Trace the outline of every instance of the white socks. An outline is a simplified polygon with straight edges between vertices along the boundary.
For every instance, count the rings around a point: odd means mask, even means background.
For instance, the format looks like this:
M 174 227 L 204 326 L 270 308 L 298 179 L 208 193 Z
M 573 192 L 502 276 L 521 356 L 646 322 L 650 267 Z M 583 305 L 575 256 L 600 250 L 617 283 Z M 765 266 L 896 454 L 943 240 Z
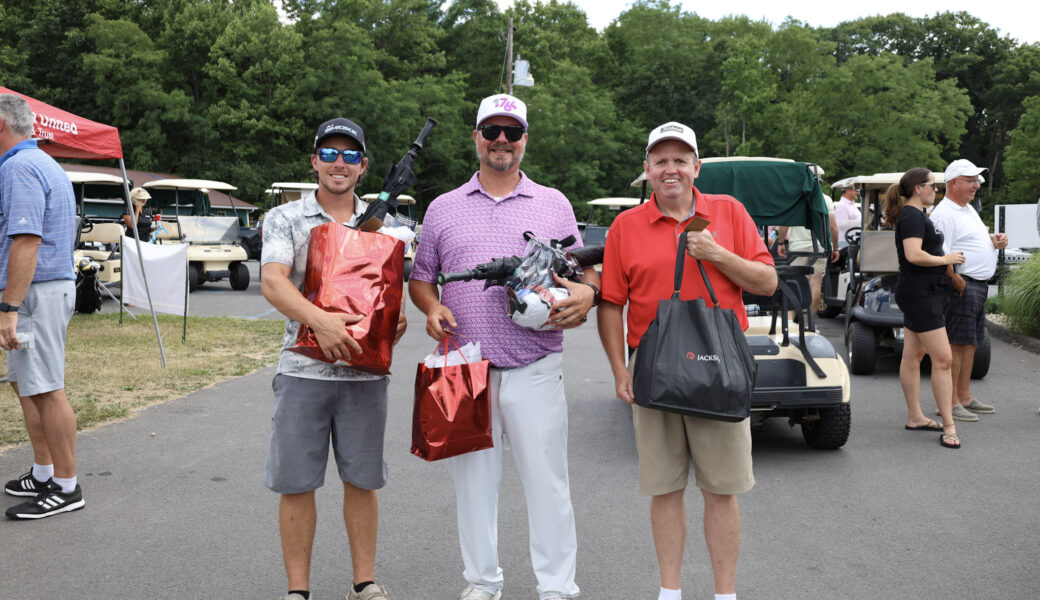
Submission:
M 658 600 L 681 600 L 681 590 L 675 590 L 661 587 Z M 736 600 L 736 593 L 731 594 L 715 594 L 715 600 Z
M 52 478 L 54 473 L 54 468 L 53 464 L 47 465 L 39 465 L 34 462 L 32 469 L 32 477 L 38 481 L 45 482 Z
M 53 478 L 54 483 L 62 488 L 62 493 L 68 494 L 74 491 L 76 487 L 77 483 L 77 477 L 73 476 L 72 478 Z

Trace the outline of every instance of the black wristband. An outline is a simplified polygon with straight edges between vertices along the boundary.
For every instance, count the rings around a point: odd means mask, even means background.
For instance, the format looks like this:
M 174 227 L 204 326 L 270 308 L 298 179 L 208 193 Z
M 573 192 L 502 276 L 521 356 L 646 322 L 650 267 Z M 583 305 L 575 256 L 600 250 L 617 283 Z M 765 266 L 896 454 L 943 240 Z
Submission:
M 595 285 L 587 282 L 582 282 L 586 285 L 593 289 L 594 293 L 594 297 L 593 306 L 597 306 L 600 302 L 601 298 L 601 292 L 599 288 Z

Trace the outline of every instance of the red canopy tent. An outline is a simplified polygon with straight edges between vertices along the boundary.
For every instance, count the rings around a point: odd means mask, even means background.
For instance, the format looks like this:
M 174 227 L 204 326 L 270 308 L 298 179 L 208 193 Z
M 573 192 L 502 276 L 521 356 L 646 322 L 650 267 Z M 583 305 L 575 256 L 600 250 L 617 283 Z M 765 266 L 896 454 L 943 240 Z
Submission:
M 38 147 L 52 157 L 61 158 L 92 159 L 118 159 L 122 174 L 127 212 L 133 213 L 129 200 L 130 192 L 118 129 L 80 117 L 4 87 L 0 86 L 0 94 L 13 94 L 26 100 L 33 113 L 33 138 L 38 141 Z M 162 365 L 166 367 L 166 362 L 161 339 L 146 277 L 144 282 L 159 346 Z M 138 258 L 142 256 L 136 228 L 132 228 L 138 250 Z M 140 268 L 144 272 L 143 261 Z
M 84 159 L 123 159 L 123 154 L 118 129 L 114 127 L 92 121 L 54 107 L 4 87 L 0 87 L 0 94 L 13 94 L 26 100 L 34 114 L 33 127 L 33 138 L 38 140 L 40 148 L 53 157 Z

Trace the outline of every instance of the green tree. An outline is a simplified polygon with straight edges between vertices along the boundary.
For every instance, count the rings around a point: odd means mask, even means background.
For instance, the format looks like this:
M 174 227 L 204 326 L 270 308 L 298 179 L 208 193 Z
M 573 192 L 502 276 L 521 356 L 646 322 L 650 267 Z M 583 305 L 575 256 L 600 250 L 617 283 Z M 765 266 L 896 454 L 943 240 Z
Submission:
M 608 26 L 603 34 L 614 57 L 612 71 L 601 76 L 604 88 L 612 90 L 621 116 L 630 120 L 644 131 L 667 121 L 680 121 L 699 131 L 706 132 L 712 127 L 720 97 L 718 63 L 712 52 L 711 23 L 707 20 L 681 11 L 679 6 L 672 6 L 665 0 L 640 0 Z
M 279 165 L 300 158 L 294 139 L 307 128 L 301 116 L 303 106 L 298 89 L 298 78 L 304 66 L 303 38 L 291 28 L 282 26 L 274 7 L 265 2 L 235 3 L 230 22 L 214 43 L 204 70 L 208 78 L 206 84 L 217 101 L 207 106 L 207 114 L 218 140 L 215 148 L 208 148 L 204 172 L 213 178 L 228 180 L 238 187 L 246 198 L 258 199 L 271 180 L 271 174 L 280 172 Z
M 644 135 L 632 124 L 616 115 L 612 97 L 608 92 L 593 85 L 589 70 L 564 59 L 536 86 L 518 91 L 519 96 L 527 103 L 530 125 L 530 138 L 522 168 L 535 181 L 562 190 L 576 208 L 586 208 L 585 202 L 598 197 L 630 195 L 627 185 L 639 172 L 643 155 Z
M 19 49 L 17 42 L 18 38 L 16 26 L 20 23 L 18 19 L 9 13 L 8 9 L 0 4 L 0 85 L 26 94 L 31 87 L 31 81 L 27 75 L 27 57 L 24 51 Z
M 179 90 L 167 94 L 159 78 L 167 61 L 165 53 L 157 48 L 137 24 L 123 19 L 109 20 L 95 12 L 87 17 L 85 33 L 96 50 L 83 55 L 84 72 L 91 76 L 97 87 L 96 105 L 103 108 L 102 120 L 120 129 L 125 158 L 132 167 L 149 170 L 161 170 L 176 160 L 176 154 L 170 147 L 164 131 L 181 127 L 189 99 Z
M 737 155 L 752 156 L 762 154 L 764 138 L 755 136 L 760 114 L 777 96 L 776 84 L 770 81 L 770 74 L 764 64 L 765 40 L 759 37 L 744 37 L 735 43 L 728 58 L 723 61 L 721 86 L 722 96 L 718 109 L 718 122 L 709 139 L 716 152 L 724 156 Z M 749 137 L 749 121 L 753 123 L 751 127 L 751 137 Z
M 955 125 L 950 137 L 960 140 L 958 144 L 943 143 L 946 158 L 964 157 L 991 168 L 988 186 L 999 185 L 1000 171 L 999 157 L 1007 143 L 1007 136 L 1017 119 L 1015 114 L 990 109 L 1003 100 L 995 94 L 994 78 L 1009 59 L 1016 42 L 1009 37 L 1001 35 L 986 23 L 966 12 L 947 12 L 924 18 L 913 18 L 900 14 L 867 18 L 841 24 L 831 32 L 839 62 L 843 62 L 857 55 L 878 56 L 885 51 L 899 56 L 908 63 L 930 59 L 938 80 L 951 79 L 967 93 L 973 109 L 963 135 Z M 1021 101 L 1021 97 L 1012 102 L 1015 107 Z
M 861 55 L 852 57 L 814 85 L 792 92 L 785 103 L 776 110 L 773 144 L 778 154 L 820 164 L 827 172 L 836 175 L 902 171 L 913 166 L 923 166 L 935 169 L 945 165 L 942 155 L 957 144 L 971 109 L 966 93 L 949 80 L 937 81 L 930 59 L 907 64 L 897 56 L 885 54 L 878 57 Z
M 1024 111 L 1016 127 L 1010 134 L 1010 142 L 1007 148 L 1005 167 L 1009 182 L 1007 196 L 1010 202 L 1033 202 L 1035 198 L 1040 197 L 1040 169 L 1036 169 L 1040 161 L 1040 95 L 1025 99 L 1022 104 Z

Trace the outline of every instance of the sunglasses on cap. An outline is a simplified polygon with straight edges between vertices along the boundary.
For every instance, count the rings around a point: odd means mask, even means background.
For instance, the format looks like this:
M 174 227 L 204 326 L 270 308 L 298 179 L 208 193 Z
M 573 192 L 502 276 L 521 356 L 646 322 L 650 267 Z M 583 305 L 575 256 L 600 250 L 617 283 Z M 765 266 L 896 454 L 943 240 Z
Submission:
M 511 125 L 507 126 L 489 124 L 481 125 L 477 128 L 481 133 L 485 140 L 489 141 L 493 141 L 497 140 L 500 134 L 504 131 L 507 142 L 516 142 L 520 140 L 525 132 L 524 127 Z
M 364 156 L 363 152 L 359 150 L 340 150 L 326 147 L 318 149 L 316 153 L 320 161 L 327 163 L 334 163 L 338 156 L 342 155 L 344 163 L 349 164 L 359 164 Z

